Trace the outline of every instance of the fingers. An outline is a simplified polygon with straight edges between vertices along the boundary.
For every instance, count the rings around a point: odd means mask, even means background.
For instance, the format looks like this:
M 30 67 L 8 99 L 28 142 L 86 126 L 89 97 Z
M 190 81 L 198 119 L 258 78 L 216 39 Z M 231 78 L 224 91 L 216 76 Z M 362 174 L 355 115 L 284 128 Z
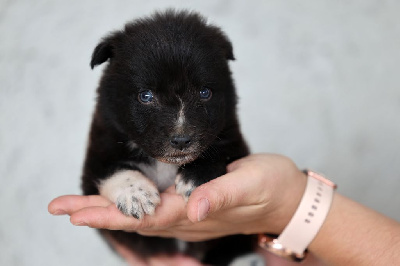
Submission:
M 188 206 L 188 212 L 187 214 L 190 221 L 197 222 L 204 220 L 209 214 L 222 210 L 244 204 L 246 203 L 245 198 L 245 187 L 249 185 L 245 178 L 246 173 L 240 169 L 239 169 L 222 176 L 200 186 L 193 191 L 189 199 Z
M 111 204 L 106 207 L 101 207 L 95 206 L 84 208 L 78 211 L 71 214 L 70 219 L 71 223 L 78 226 L 88 226 L 94 228 L 101 228 L 113 230 L 134 230 L 140 227 L 141 221 L 133 217 L 122 214 L 114 204 Z
M 61 215 L 68 214 L 70 215 L 75 212 L 81 209 L 88 207 L 96 206 L 101 207 L 107 207 L 112 203 L 107 199 L 98 195 L 89 196 L 71 195 L 64 195 L 66 196 L 61 196 L 51 201 L 48 206 L 48 210 L 51 214 L 56 215 Z
M 87 226 L 95 228 L 101 228 L 115 230 L 137 230 L 143 228 L 152 228 L 158 230 L 171 226 L 184 225 L 189 223 L 186 216 L 186 208 L 185 203 L 181 196 L 174 193 L 161 193 L 161 204 L 157 207 L 154 215 L 146 215 L 142 220 L 138 220 L 130 216 L 126 216 L 120 212 L 114 203 L 103 197 L 98 195 L 90 196 L 84 196 L 72 195 L 62 196 L 53 200 L 48 207 L 49 212 L 54 215 L 58 215 L 67 214 L 71 216 L 70 220 L 72 224 L 80 226 Z
M 254 205 L 265 201 L 265 197 L 266 193 L 263 193 L 266 187 L 263 170 L 259 166 L 260 157 L 266 157 L 262 159 L 264 160 L 274 156 L 268 155 L 252 155 L 235 161 L 226 167 L 228 173 L 200 186 L 193 191 L 189 199 L 188 206 L 188 216 L 189 220 L 195 223 L 203 220 L 209 215 L 218 211 L 229 209 L 240 206 Z
M 110 200 L 98 195 L 84 196 L 74 195 L 65 195 L 57 198 L 50 202 L 48 209 L 51 214 L 58 215 L 67 214 L 71 216 L 70 219 L 71 223 L 78 226 L 88 226 L 96 228 L 120 229 L 124 229 L 129 225 L 134 226 L 135 219 L 131 217 L 127 217 L 122 214 Z
M 193 258 L 186 255 L 177 254 L 177 255 L 170 256 L 166 255 L 161 255 L 149 258 L 148 260 L 149 264 L 149 266 L 201 266 L 202 264 L 198 261 Z
M 135 232 L 139 234 L 145 236 L 154 236 L 168 238 L 175 238 L 186 241 L 193 242 L 208 240 L 224 236 L 226 236 L 225 232 L 219 231 L 211 231 L 206 228 L 203 229 L 199 228 L 198 229 L 194 228 L 192 230 L 183 228 L 175 229 L 170 231 L 168 230 L 152 231 L 154 230 L 139 230 Z

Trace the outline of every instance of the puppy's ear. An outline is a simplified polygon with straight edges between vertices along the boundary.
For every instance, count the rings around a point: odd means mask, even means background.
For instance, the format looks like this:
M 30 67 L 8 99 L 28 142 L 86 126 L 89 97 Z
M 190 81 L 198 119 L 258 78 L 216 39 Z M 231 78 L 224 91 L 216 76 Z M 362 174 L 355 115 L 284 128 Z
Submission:
M 217 44 L 222 50 L 226 59 L 229 60 L 235 60 L 233 52 L 233 48 L 231 43 L 229 39 L 219 28 L 215 27 L 213 27 L 214 33 L 215 31 L 214 38 L 214 42 L 215 40 Z
M 233 48 L 231 42 L 226 38 L 224 38 L 223 48 L 225 53 L 226 59 L 231 60 L 235 60 L 233 52 Z
M 102 40 L 96 47 L 93 52 L 90 64 L 91 68 L 93 69 L 94 67 L 103 63 L 114 56 L 116 45 L 122 34 L 118 32 L 110 35 L 103 39 Z

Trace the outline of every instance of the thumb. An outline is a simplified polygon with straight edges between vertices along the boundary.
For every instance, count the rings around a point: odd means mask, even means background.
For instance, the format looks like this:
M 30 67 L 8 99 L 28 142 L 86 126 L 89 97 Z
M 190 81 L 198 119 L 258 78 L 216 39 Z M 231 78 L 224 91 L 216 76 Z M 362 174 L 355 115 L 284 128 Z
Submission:
M 237 206 L 243 204 L 243 200 L 245 196 L 246 191 L 244 182 L 245 180 L 243 171 L 236 170 L 208 182 L 198 187 L 192 192 L 187 205 L 187 213 L 189 220 L 195 223 L 204 220 L 209 215 L 216 212 Z

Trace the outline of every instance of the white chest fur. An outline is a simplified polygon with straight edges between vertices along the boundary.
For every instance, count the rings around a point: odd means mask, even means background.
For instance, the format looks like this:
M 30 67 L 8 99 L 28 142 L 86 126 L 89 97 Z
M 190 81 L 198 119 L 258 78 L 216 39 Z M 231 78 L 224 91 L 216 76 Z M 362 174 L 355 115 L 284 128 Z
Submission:
M 156 184 L 158 188 L 161 193 L 163 191 L 170 186 L 174 184 L 175 180 L 177 174 L 178 166 L 172 164 L 168 164 L 160 162 L 155 160 L 152 164 L 139 164 L 138 166 L 143 173 Z

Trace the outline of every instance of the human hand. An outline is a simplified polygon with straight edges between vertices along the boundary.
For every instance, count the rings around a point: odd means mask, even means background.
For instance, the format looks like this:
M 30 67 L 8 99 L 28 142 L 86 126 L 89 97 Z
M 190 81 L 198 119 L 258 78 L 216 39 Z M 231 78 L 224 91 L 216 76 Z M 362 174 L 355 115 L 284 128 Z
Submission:
M 62 215 L 66 214 L 70 215 L 71 223 L 78 226 L 89 226 L 95 228 L 104 228 L 114 230 L 118 229 L 128 231 L 132 231 L 143 226 L 155 226 L 150 220 L 148 225 L 132 217 L 128 217 L 122 214 L 116 207 L 114 203 L 103 197 L 97 195 L 89 196 L 68 195 L 55 198 L 49 205 L 47 210 L 54 215 Z M 110 237 L 108 241 L 113 246 L 115 251 L 121 255 L 129 265 L 140 266 L 201 266 L 202 264 L 194 258 L 182 254 L 166 255 L 162 254 L 150 257 L 145 259 L 119 243 Z M 178 207 L 181 202 L 184 209 L 184 203 L 181 197 L 175 194 L 167 195 L 170 193 L 166 192 L 160 197 L 164 198 L 163 202 L 177 207 L 177 211 L 168 213 L 158 212 L 159 219 L 158 224 L 171 224 L 178 220 L 180 216 L 185 213 Z
M 189 241 L 200 241 L 233 234 L 252 234 L 262 232 L 278 234 L 282 231 L 292 216 L 303 194 L 307 178 L 298 169 L 290 159 L 278 155 L 260 154 L 249 156 L 234 162 L 227 167 L 228 173 L 195 189 L 190 197 L 186 207 L 185 203 L 179 195 L 175 194 L 173 186 L 161 195 L 161 203 L 153 216 L 146 216 L 141 220 L 126 216 L 119 212 L 113 203 L 100 196 L 63 196 L 52 201 L 49 206 L 49 211 L 54 214 L 69 214 L 72 223 L 76 225 L 85 225 L 96 228 L 103 228 L 115 230 L 135 231 L 144 235 L 155 235 L 165 237 L 174 237 Z

